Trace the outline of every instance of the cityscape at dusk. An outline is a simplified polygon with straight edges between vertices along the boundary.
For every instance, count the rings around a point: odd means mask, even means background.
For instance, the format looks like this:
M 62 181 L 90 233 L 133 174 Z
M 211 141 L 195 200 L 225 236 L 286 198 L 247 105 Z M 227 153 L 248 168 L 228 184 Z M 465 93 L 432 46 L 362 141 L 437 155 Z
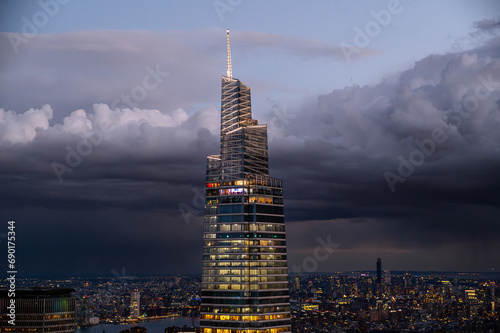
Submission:
M 377 285 L 377 271 L 361 271 L 336 273 L 290 274 L 290 289 L 292 322 L 292 332 L 497 332 L 500 328 L 498 295 L 500 291 L 498 276 L 489 273 L 419 272 L 392 272 L 385 270 L 382 274 L 382 281 Z M 149 333 L 195 332 L 200 322 L 199 316 L 201 283 L 199 279 L 181 275 L 145 277 L 122 276 L 118 275 L 112 277 L 49 279 L 19 279 L 19 287 L 57 288 L 73 288 L 76 304 L 74 312 L 78 333 L 118 333 L 136 327 L 145 327 Z M 134 294 L 138 295 L 137 312 L 140 316 L 134 316 Z
M 112 333 L 106 325 L 118 325 L 129 332 L 160 332 L 160 327 L 133 328 L 151 318 L 186 327 L 167 331 L 225 333 L 402 331 L 499 332 L 500 252 L 500 131 L 500 3 L 496 1 L 428 1 L 394 0 L 369 2 L 233 1 L 85 1 L 41 0 L 0 4 L 0 207 L 2 260 L 5 264 L 0 303 L 3 310 L 17 285 L 20 305 L 26 310 L 42 298 L 54 311 L 46 315 L 62 333 L 94 326 Z

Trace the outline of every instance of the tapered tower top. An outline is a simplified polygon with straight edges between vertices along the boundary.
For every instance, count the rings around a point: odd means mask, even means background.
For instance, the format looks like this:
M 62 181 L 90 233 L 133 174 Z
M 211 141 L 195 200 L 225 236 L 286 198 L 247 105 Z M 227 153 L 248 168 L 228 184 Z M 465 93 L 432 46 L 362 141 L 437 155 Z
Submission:
M 232 79 L 232 70 L 231 59 L 230 40 L 229 29 L 227 29 L 227 77 L 231 79 Z

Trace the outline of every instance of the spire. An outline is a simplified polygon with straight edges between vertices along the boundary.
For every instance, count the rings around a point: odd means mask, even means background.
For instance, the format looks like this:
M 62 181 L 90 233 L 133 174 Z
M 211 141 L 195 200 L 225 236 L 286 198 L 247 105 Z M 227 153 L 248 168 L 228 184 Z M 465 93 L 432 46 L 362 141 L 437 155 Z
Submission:
M 227 29 L 227 77 L 231 79 L 232 79 L 232 72 L 231 57 L 230 42 L 229 29 Z

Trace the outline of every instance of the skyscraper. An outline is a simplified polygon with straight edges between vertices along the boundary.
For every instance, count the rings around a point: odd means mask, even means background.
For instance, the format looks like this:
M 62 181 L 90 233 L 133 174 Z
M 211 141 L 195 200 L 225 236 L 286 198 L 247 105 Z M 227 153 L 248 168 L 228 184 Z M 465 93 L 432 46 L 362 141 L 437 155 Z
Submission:
M 282 181 L 269 176 L 268 163 L 267 126 L 258 124 L 257 120 L 252 119 L 250 89 L 239 80 L 232 77 L 231 55 L 228 29 L 227 34 L 227 75 L 222 77 L 220 155 L 207 156 L 204 233 L 201 315 L 200 324 L 202 333 L 268 333 L 291 332 L 286 245 Z
M 133 291 L 131 292 L 130 309 L 130 317 L 132 318 L 136 318 L 140 316 L 140 292 L 138 291 Z
M 382 276 L 382 269 L 381 258 L 377 258 L 377 278 L 376 282 L 378 286 L 379 285 L 381 284 Z
M 10 293 L 8 289 L 0 289 L 0 332 L 42 332 L 65 333 L 71 333 L 75 332 L 75 298 L 70 295 L 75 289 L 67 288 L 19 288 L 15 290 L 15 298 L 11 298 Z

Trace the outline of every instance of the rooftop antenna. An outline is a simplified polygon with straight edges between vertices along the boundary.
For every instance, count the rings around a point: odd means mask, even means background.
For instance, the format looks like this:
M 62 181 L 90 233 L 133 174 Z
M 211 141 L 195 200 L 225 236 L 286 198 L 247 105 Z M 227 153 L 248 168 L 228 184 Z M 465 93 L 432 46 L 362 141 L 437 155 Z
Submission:
M 231 79 L 232 79 L 232 70 L 231 59 L 230 40 L 229 29 L 227 29 L 227 77 Z

